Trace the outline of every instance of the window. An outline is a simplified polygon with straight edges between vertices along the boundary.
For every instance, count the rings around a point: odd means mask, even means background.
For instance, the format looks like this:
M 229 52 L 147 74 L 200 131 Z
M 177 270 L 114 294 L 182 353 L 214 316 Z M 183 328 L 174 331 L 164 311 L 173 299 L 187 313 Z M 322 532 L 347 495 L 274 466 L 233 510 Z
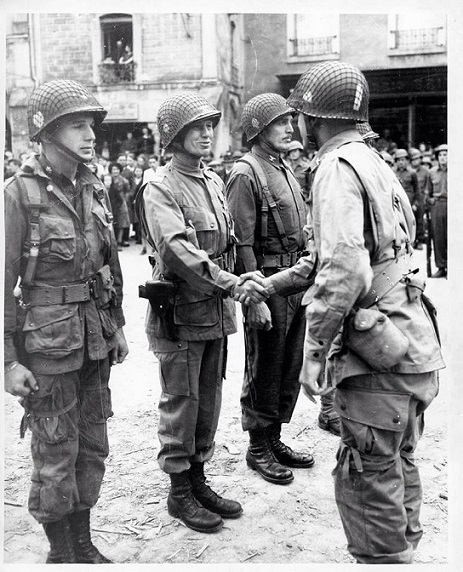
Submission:
M 102 62 L 100 66 L 100 79 L 104 84 L 126 82 L 133 82 L 135 78 L 135 69 L 136 65 L 133 61 L 133 35 L 132 16 L 125 14 L 108 14 L 100 17 L 100 23 L 102 43 Z
M 390 55 L 394 55 L 394 51 L 401 55 L 414 52 L 425 53 L 440 51 L 445 51 L 446 47 L 446 21 L 445 14 L 441 14 L 433 12 L 414 12 L 407 14 L 395 14 L 389 16 L 389 24 L 388 47 L 390 51 Z
M 324 56 L 339 53 L 339 16 L 332 14 L 317 14 L 315 17 L 310 14 L 296 14 L 292 15 L 288 15 L 288 54 L 290 57 L 313 56 Z

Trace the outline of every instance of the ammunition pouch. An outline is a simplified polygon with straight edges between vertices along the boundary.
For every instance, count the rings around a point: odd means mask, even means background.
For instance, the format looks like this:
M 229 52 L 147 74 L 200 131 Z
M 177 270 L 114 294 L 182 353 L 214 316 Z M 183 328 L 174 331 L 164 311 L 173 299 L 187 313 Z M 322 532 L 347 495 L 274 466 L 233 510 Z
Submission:
M 393 323 L 386 315 L 375 309 L 359 308 L 346 318 L 344 329 L 344 344 L 358 355 L 374 369 L 378 371 L 388 370 L 399 363 L 408 350 L 409 340 Z
M 110 306 L 116 296 L 116 292 L 114 286 L 114 279 L 109 265 L 105 265 L 97 271 L 95 278 L 95 285 L 92 293 L 97 303 L 97 305 L 100 309 L 104 309 Z
M 139 297 L 148 299 L 153 312 L 162 320 L 168 334 L 169 338 L 174 340 L 178 338 L 173 316 L 174 305 L 178 286 L 175 282 L 166 280 L 147 280 L 144 285 L 139 285 Z

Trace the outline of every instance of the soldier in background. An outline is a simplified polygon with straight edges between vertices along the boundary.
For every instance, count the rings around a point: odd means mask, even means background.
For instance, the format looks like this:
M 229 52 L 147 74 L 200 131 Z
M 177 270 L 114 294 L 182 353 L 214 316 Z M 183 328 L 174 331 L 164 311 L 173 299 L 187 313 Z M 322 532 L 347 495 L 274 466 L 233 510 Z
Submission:
M 447 199 L 448 195 L 447 178 L 447 162 L 448 146 L 445 144 L 437 146 L 434 152 L 438 164 L 431 169 L 429 173 L 428 190 L 428 203 L 431 210 L 432 232 L 435 257 L 435 263 L 438 270 L 432 277 L 436 278 L 447 277 Z
M 424 208 L 428 190 L 429 170 L 422 162 L 422 152 L 415 148 L 411 148 L 409 151 L 411 168 L 415 170 L 417 176 L 419 189 L 418 199 L 419 199 L 416 205 L 415 217 L 417 226 L 416 231 L 416 239 L 414 244 L 414 248 L 421 251 L 426 238 L 425 236 L 424 219 Z
M 227 194 L 238 240 L 236 270 L 238 274 L 261 270 L 265 276 L 271 276 L 295 264 L 305 251 L 306 238 L 303 230 L 306 220 L 306 207 L 300 187 L 292 171 L 282 157 L 289 147 L 293 132 L 291 121 L 294 111 L 279 94 L 268 93 L 256 96 L 247 102 L 242 112 L 242 124 L 248 143 L 252 146 L 251 151 L 235 163 L 227 187 Z M 280 440 L 282 424 L 290 422 L 300 389 L 299 373 L 302 362 L 302 348 L 305 326 L 304 309 L 301 304 L 303 293 L 299 291 L 286 297 L 274 296 L 266 302 L 270 310 L 272 326 L 269 330 L 261 314 L 266 305 L 246 308 L 244 326 L 246 349 L 245 374 L 241 398 L 243 431 L 249 431 L 249 446 L 246 456 L 246 463 L 266 480 L 275 484 L 287 484 L 295 478 L 290 468 L 309 468 L 315 463 L 311 453 L 294 451 Z
M 308 200 L 308 187 L 307 174 L 310 163 L 304 154 L 304 148 L 301 142 L 296 139 L 289 144 L 288 151 L 286 155 L 286 159 L 298 181 L 306 201 Z
M 47 563 L 110 563 L 91 542 L 90 511 L 97 502 L 109 452 L 106 421 L 112 415 L 110 391 L 108 387 L 111 366 L 123 361 L 128 351 L 123 331 L 122 280 L 108 199 L 103 184 L 86 166 L 92 159 L 95 137 L 94 128 L 103 121 L 106 112 L 89 90 L 72 80 L 55 80 L 42 85 L 33 92 L 26 108 L 31 141 L 41 142 L 41 153 L 30 158 L 14 178 L 8 181 L 5 190 L 5 275 L 4 330 L 5 390 L 22 398 L 25 412 L 21 428 L 23 436 L 27 425 L 32 431 L 31 446 L 34 468 L 29 499 L 29 512 L 43 527 L 50 543 Z M 16 303 L 13 292 L 21 276 L 22 305 Z M 23 325 L 17 330 L 22 310 L 26 312 L 21 321 Z
M 394 155 L 395 166 L 393 170 L 405 191 L 409 200 L 415 216 L 416 226 L 416 237 L 413 246 L 418 249 L 422 249 L 422 244 L 424 240 L 423 211 L 423 198 L 415 170 L 410 167 L 408 159 L 409 157 L 408 152 L 404 149 L 397 149 Z

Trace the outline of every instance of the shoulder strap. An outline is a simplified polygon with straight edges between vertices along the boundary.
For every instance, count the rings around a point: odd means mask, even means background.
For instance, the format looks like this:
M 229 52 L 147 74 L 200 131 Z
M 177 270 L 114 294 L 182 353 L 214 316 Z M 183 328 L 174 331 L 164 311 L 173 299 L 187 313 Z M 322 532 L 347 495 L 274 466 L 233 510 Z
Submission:
M 30 243 L 31 243 L 25 274 L 22 278 L 22 285 L 28 286 L 32 283 L 35 274 L 40 245 L 40 212 L 46 207 L 42 202 L 39 182 L 36 177 L 26 177 L 18 175 L 16 179 L 21 189 L 27 193 L 29 204 Z
M 268 210 L 270 209 L 278 231 L 279 237 L 285 250 L 289 250 L 289 243 L 286 231 L 282 222 L 275 199 L 268 186 L 265 174 L 260 164 L 252 155 L 248 153 L 237 161 L 239 161 L 248 164 L 254 172 L 261 185 L 264 199 L 262 203 L 261 214 L 261 235 L 264 245 L 267 241 L 268 235 Z
M 394 218 L 395 231 L 394 233 L 393 248 L 396 258 L 402 247 L 401 240 L 401 236 L 405 235 L 405 247 L 407 252 L 410 252 L 410 234 L 406 224 L 406 218 L 403 210 L 401 201 L 399 196 L 395 192 L 392 188 L 392 207 Z M 356 174 L 364 189 L 372 222 L 374 224 L 376 218 L 373 209 L 373 200 L 370 195 L 371 191 L 365 184 L 359 169 L 354 166 L 352 161 L 351 161 L 343 155 L 340 158 L 348 163 Z

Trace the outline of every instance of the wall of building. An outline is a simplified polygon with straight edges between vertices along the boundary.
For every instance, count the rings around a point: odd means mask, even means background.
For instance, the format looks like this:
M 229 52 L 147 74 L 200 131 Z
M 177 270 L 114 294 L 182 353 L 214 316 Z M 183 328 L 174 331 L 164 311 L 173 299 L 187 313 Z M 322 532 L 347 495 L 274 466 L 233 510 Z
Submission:
M 358 66 L 363 70 L 390 69 L 398 69 L 412 67 L 437 66 L 446 65 L 447 55 L 445 51 L 435 53 L 398 55 L 394 55 L 394 50 L 389 50 L 387 45 L 389 32 L 388 27 L 388 16 L 384 14 L 343 14 L 340 19 L 340 59 Z
M 92 59 L 91 24 L 96 15 L 92 14 L 78 14 L 65 13 L 61 14 L 39 14 L 40 40 L 38 58 L 40 62 L 41 76 L 41 82 L 62 78 L 73 79 L 87 84 L 92 76 Z
M 282 70 L 282 61 L 286 53 L 286 14 L 246 14 L 244 26 L 244 41 L 246 53 L 244 97 L 245 101 L 260 93 L 267 92 L 280 92 L 280 82 L 276 76 Z
M 151 14 L 142 14 L 142 27 L 141 34 L 142 38 L 143 70 L 142 81 L 170 81 L 178 79 L 192 80 L 201 78 L 202 72 L 202 23 L 200 14 Z

